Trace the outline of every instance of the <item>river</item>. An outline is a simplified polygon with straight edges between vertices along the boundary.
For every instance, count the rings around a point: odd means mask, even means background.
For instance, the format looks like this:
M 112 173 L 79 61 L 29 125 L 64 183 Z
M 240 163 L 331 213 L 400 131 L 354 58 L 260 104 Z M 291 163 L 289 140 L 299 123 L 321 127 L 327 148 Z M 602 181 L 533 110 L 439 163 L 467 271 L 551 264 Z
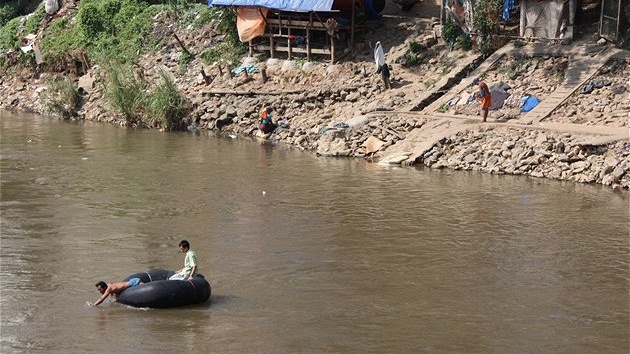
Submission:
M 419 168 L 383 167 L 362 160 L 323 158 L 282 145 L 199 132 L 170 133 L 122 128 L 106 124 L 67 121 L 3 112 L 1 116 L 1 175 L 0 300 L 2 353 L 555 353 L 630 353 L 629 194 L 605 187 L 514 176 Z M 200 258 L 200 270 L 213 286 L 209 303 L 176 309 L 133 309 L 108 300 L 97 308 L 88 306 L 100 296 L 93 285 L 99 280 L 120 281 L 128 275 L 155 267 L 177 269 L 184 263 L 177 246 L 181 239 L 187 239 Z

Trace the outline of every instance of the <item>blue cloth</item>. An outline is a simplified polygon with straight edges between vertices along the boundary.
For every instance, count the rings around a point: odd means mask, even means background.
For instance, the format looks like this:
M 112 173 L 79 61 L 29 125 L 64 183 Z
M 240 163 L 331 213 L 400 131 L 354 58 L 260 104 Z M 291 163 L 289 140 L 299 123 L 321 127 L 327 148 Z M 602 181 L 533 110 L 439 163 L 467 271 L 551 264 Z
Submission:
M 540 100 L 533 96 L 527 96 L 521 108 L 521 112 L 528 112 L 535 108 L 540 102 Z
M 134 287 L 140 284 L 141 281 L 140 278 L 131 278 L 128 282 L 129 287 Z
M 252 73 L 258 70 L 258 67 L 255 65 L 243 65 L 239 67 L 232 70 L 232 73 L 237 74 L 239 74 L 243 72 L 243 71 L 247 71 L 247 73 Z

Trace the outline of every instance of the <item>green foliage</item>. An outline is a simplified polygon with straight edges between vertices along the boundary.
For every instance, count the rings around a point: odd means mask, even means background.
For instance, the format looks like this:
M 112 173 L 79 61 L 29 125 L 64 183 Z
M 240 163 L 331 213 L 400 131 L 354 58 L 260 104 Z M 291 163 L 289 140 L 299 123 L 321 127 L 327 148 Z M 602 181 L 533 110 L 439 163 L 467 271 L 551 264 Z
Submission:
M 6 24 L 17 15 L 16 9 L 11 5 L 7 4 L 2 4 L 4 5 L 0 5 L 0 26 L 4 26 Z
M 236 25 L 236 13 L 230 9 L 225 7 L 212 7 L 213 16 L 217 24 L 216 25 L 217 30 L 226 36 L 226 40 L 229 44 L 236 45 L 243 45 L 240 41 L 237 30 Z
M 35 61 L 32 53 L 25 53 L 19 49 L 20 39 L 27 34 L 25 30 L 27 21 L 29 22 L 26 17 L 16 17 L 8 22 L 5 26 L 0 29 L 0 56 L 0 67 L 15 66 L 15 65 L 26 66 L 35 66 Z M 9 56 L 4 54 L 11 50 L 13 51 Z
M 46 31 L 46 35 L 42 39 L 40 48 L 45 54 L 47 62 L 54 62 L 62 55 L 73 50 L 81 47 L 80 42 L 75 39 L 79 37 L 78 27 L 70 25 L 68 18 L 59 18 L 52 22 Z
M 181 121 L 189 111 L 189 107 L 183 97 L 178 91 L 174 81 L 167 73 L 161 70 L 160 75 L 163 80 L 161 84 L 157 86 L 149 96 L 147 104 L 148 112 L 146 122 L 150 126 L 162 128 L 166 130 L 170 130 L 177 129 Z
M 237 62 L 247 51 L 247 47 L 241 43 L 236 45 L 225 42 L 216 45 L 201 54 L 200 57 L 206 64 L 210 65 L 216 62 L 233 63 Z
M 498 31 L 500 23 L 500 17 L 503 1 L 501 0 L 478 0 L 475 4 L 475 8 L 473 16 L 473 26 L 478 34 L 478 48 L 482 54 L 488 55 L 493 51 L 492 43 L 495 36 Z
M 444 103 L 443 103 L 438 107 L 438 111 L 441 113 L 446 113 L 448 111 L 449 107 L 448 103 L 446 102 Z
M 21 18 L 14 18 L 5 25 L 0 31 L 0 49 L 3 53 L 11 49 L 17 49 L 19 42 L 18 37 L 18 31 L 21 22 Z
M 0 27 L 5 25 L 11 20 L 17 17 L 25 15 L 34 11 L 42 2 L 41 0 L 3 0 L 0 6 Z
M 108 82 L 106 88 L 106 97 L 114 110 L 118 113 L 130 124 L 143 124 L 149 127 L 169 130 L 178 129 L 181 121 L 189 111 L 189 106 L 184 98 L 178 91 L 174 81 L 165 71 L 160 71 L 162 82 L 153 88 L 144 80 L 143 76 L 137 73 L 129 66 L 108 66 L 107 71 Z
M 132 124 L 141 121 L 143 117 L 145 106 L 145 92 L 147 88 L 147 84 L 143 79 L 136 75 L 131 67 L 115 66 L 110 66 L 106 69 L 107 79 L 108 77 L 105 94 L 108 101 L 114 110 L 121 115 L 127 122 Z
M 194 17 L 196 17 L 196 13 L 195 8 L 192 4 L 185 0 L 169 0 L 167 8 L 169 18 L 173 19 L 175 21 L 185 23 L 190 23 L 194 21 Z
M 471 49 L 472 49 L 472 40 L 469 34 L 465 33 L 463 33 L 458 37 L 457 42 L 461 47 L 463 50 L 467 51 Z
M 10 49 L 18 49 L 20 38 L 28 34 L 34 34 L 37 32 L 40 23 L 45 14 L 45 10 L 42 6 L 38 11 L 30 16 L 23 16 L 14 18 L 8 21 L 0 30 L 0 50 L 5 52 Z
M 214 8 L 209 8 L 207 4 L 207 0 L 164 0 L 162 1 L 153 1 L 168 4 L 165 7 L 168 18 L 173 21 L 186 24 L 191 24 L 195 29 L 213 21 L 214 13 L 216 9 Z
M 198 16 L 194 18 L 193 25 L 196 29 L 206 24 L 211 23 L 214 19 L 214 10 L 205 5 L 204 5 L 199 9 L 198 14 Z
M 425 47 L 421 44 L 415 41 L 410 41 L 409 44 L 409 51 L 416 54 L 421 52 L 424 48 Z
M 48 92 L 46 105 L 50 113 L 58 115 L 65 119 L 73 118 L 78 116 L 78 110 L 81 104 L 82 99 L 77 88 L 71 80 L 65 77 L 60 79 L 56 79 L 49 83 L 47 92 Z
M 179 60 L 180 73 L 181 72 L 182 73 L 186 71 L 188 64 L 193 61 L 193 56 L 189 51 L 185 50 L 181 53 Z
M 97 65 L 102 65 L 113 62 L 122 63 L 133 63 L 143 51 L 150 50 L 170 34 L 162 32 L 153 34 L 154 15 L 161 11 L 165 14 L 167 23 L 190 23 L 197 27 L 212 22 L 218 26 L 218 30 L 224 34 L 224 41 L 201 55 L 208 63 L 219 60 L 236 62 L 246 51 L 247 47 L 239 41 L 236 26 L 236 14 L 231 9 L 223 7 L 208 8 L 206 1 L 200 0 L 81 0 L 77 5 L 77 11 L 55 19 L 40 38 L 39 46 L 47 64 L 58 62 L 61 57 L 76 51 L 86 52 L 91 62 Z M 29 62 L 25 57 L 33 57 L 32 53 L 23 54 L 19 50 L 19 40 L 25 33 L 36 33 L 42 24 L 46 12 L 40 1 L 11 0 L 8 4 L 0 5 L 0 16 L 13 16 L 17 8 L 14 4 L 26 4 L 18 9 L 32 11 L 39 5 L 33 15 L 9 20 L 0 30 L 0 49 L 4 52 L 14 49 L 13 57 L 0 56 L 0 65 L 19 62 Z M 186 52 L 180 59 L 180 67 L 184 70 L 193 57 Z
M 403 57 L 404 61 L 405 62 L 407 67 L 414 66 L 419 64 L 419 61 L 417 55 L 411 52 L 406 52 Z
M 210 14 L 205 16 L 212 17 L 215 24 L 215 28 L 224 35 L 224 42 L 215 45 L 207 51 L 201 53 L 200 57 L 205 63 L 210 64 L 217 62 L 237 62 L 247 51 L 247 47 L 244 43 L 240 42 L 236 25 L 236 16 L 235 12 L 228 8 L 222 7 L 214 7 L 210 9 Z
M 461 31 L 461 30 L 455 21 L 451 19 L 449 19 L 444 25 L 443 27 L 442 36 L 445 41 L 451 45 L 453 45 L 456 41 Z
M 77 30 L 73 39 L 88 49 L 91 55 L 98 58 L 107 58 L 106 60 L 118 60 L 124 62 L 132 62 L 136 59 L 140 52 L 146 37 L 151 33 L 151 12 L 146 2 L 138 0 L 83 0 L 79 5 L 79 10 L 77 16 Z

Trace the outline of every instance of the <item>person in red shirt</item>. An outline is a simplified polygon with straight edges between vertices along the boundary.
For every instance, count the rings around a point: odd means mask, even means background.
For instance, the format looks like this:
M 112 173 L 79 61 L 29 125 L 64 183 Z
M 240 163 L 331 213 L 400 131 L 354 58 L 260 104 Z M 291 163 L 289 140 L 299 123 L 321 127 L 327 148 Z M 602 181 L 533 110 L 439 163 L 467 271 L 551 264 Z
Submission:
M 273 132 L 273 130 L 278 126 L 273 122 L 272 117 L 273 108 L 270 106 L 265 106 L 261 112 L 259 123 L 259 128 L 263 133 L 267 134 Z

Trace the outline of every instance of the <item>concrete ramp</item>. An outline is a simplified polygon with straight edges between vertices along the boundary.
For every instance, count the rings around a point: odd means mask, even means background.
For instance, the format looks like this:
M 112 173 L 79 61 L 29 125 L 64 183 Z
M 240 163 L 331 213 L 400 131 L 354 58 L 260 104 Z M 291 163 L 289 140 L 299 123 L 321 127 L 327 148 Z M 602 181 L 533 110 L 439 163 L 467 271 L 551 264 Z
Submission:
M 431 149 L 438 142 L 444 138 L 451 136 L 459 131 L 469 129 L 471 124 L 460 119 L 448 118 L 438 120 L 431 120 L 420 128 L 417 128 L 410 132 L 406 138 L 396 144 L 391 146 L 383 152 L 383 157 L 379 160 L 379 164 L 385 165 L 394 164 L 401 164 L 410 165 L 415 163 L 418 158 Z
M 590 56 L 582 54 L 589 49 L 578 47 L 573 49 L 574 52 L 569 52 L 569 65 L 565 74 L 565 81 L 550 95 L 545 97 L 539 105 L 531 111 L 522 116 L 519 120 L 520 123 L 527 124 L 537 123 L 542 121 L 561 105 L 575 92 L 583 85 L 593 78 L 603 66 L 607 63 L 609 59 L 621 52 L 613 48 L 600 48 L 596 55 Z

